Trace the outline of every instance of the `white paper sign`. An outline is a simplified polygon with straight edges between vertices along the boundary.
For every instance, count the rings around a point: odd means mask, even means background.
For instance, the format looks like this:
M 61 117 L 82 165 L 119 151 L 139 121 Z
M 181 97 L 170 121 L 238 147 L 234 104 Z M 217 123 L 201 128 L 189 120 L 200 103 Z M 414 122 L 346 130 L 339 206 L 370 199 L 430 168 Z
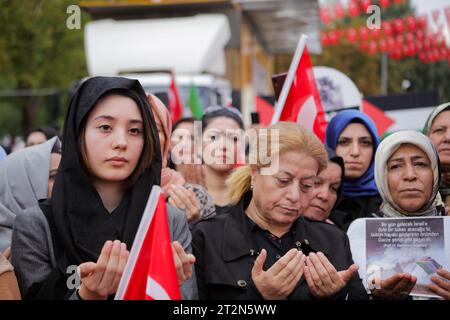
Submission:
M 355 220 L 350 226 L 348 232 L 353 259 L 360 267 L 359 272 L 365 286 L 367 289 L 373 277 L 384 279 L 391 277 L 396 273 L 409 273 L 417 277 L 417 282 L 411 293 L 412 296 L 433 297 L 439 297 L 426 286 L 431 283 L 430 276 L 437 276 L 436 271 L 439 267 L 450 271 L 450 217 L 411 217 L 409 218 L 367 218 Z

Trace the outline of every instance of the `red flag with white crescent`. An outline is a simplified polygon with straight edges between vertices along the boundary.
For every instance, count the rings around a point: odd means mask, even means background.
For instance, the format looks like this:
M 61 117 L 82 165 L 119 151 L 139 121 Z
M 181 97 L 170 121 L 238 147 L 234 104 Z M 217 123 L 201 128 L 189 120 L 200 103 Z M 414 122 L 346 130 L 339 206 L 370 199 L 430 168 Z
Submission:
M 153 186 L 152 190 L 131 249 L 130 255 L 118 288 L 115 299 L 118 300 L 180 300 L 181 298 L 176 270 L 174 263 L 167 217 L 167 212 L 165 198 L 159 186 Z
M 315 133 L 323 143 L 325 137 L 326 127 L 327 123 L 317 87 L 310 56 L 306 46 L 306 36 L 302 35 L 285 81 L 278 100 L 272 120 L 272 124 L 281 121 L 290 121 L 298 123 Z

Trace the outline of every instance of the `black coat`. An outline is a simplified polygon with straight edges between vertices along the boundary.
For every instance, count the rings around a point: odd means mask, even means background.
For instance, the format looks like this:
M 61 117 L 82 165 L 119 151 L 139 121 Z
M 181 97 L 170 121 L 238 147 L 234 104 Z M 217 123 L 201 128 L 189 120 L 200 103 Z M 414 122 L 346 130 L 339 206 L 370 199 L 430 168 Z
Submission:
M 248 224 L 245 219 L 244 205 L 232 207 L 227 214 L 219 215 L 211 219 L 198 223 L 193 233 L 193 251 L 196 258 L 196 272 L 200 299 L 248 299 L 252 300 L 263 299 L 251 279 L 251 270 L 257 256 L 255 252 L 259 249 L 252 246 L 253 241 Z M 306 242 L 313 249 L 324 253 L 338 271 L 347 269 L 353 263 L 348 239 L 345 233 L 334 225 L 313 221 L 300 216 L 295 227 L 295 233 L 292 247 L 296 247 L 296 243 L 303 243 L 302 250 L 306 255 L 304 248 Z M 345 299 L 348 294 L 348 299 L 367 299 L 368 297 L 359 276 L 355 276 L 334 298 L 338 299 Z M 308 300 L 313 299 L 303 275 L 297 286 L 288 298 L 294 300 Z
M 341 229 L 344 231 L 348 230 L 349 226 L 355 219 L 362 218 L 369 218 L 374 217 L 379 210 L 382 200 L 381 196 L 377 195 L 373 196 L 366 196 L 347 198 L 342 198 L 332 211 L 329 218 Z

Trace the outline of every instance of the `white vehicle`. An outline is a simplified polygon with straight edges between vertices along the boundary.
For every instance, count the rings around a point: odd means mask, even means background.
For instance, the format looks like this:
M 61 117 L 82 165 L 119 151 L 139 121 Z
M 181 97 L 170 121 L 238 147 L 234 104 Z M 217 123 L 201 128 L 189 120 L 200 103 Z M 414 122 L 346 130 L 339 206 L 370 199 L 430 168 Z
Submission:
M 115 20 L 109 19 L 93 21 L 86 24 L 85 31 L 85 47 L 88 70 L 90 76 L 111 76 L 118 75 L 131 78 L 138 79 L 146 90 L 154 93 L 168 90 L 170 83 L 170 73 L 159 73 L 158 70 L 173 71 L 176 76 L 176 83 L 185 106 L 186 107 L 191 83 L 197 87 L 202 103 L 204 107 L 214 104 L 227 105 L 231 102 L 231 86 L 228 80 L 224 79 L 225 71 L 225 53 L 224 49 L 231 37 L 229 22 L 225 15 L 217 14 L 203 14 L 190 17 L 135 20 Z
M 185 116 L 190 116 L 190 112 L 188 107 L 188 102 L 191 85 L 196 87 L 203 107 L 214 105 L 221 105 L 226 106 L 231 104 L 231 89 L 230 84 L 227 80 L 215 77 L 209 74 L 200 74 L 198 75 L 176 75 L 175 80 L 177 87 L 185 108 Z M 122 76 L 133 79 L 138 79 L 146 92 L 157 93 L 168 92 L 171 80 L 171 75 L 168 73 L 149 73 L 147 74 L 120 74 Z

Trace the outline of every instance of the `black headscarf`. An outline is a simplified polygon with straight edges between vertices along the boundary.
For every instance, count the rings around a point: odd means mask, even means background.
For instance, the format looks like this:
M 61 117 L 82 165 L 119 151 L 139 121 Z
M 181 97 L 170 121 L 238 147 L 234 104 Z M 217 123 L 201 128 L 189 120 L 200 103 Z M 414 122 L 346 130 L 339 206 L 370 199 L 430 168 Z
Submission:
M 161 164 L 161 157 L 158 134 L 156 128 L 156 124 L 147 101 L 146 95 L 139 81 L 117 77 L 93 77 L 82 83 L 71 99 L 69 108 L 64 124 L 62 156 L 59 168 L 54 185 L 52 198 L 40 205 L 51 227 L 56 257 L 60 271 L 65 274 L 68 265 L 78 265 L 84 262 L 91 261 L 96 262 L 105 241 L 118 239 L 126 243 L 130 249 L 152 187 L 160 184 Z M 119 206 L 111 214 L 106 210 L 98 193 L 90 181 L 88 173 L 82 164 L 78 142 L 78 138 L 83 128 L 87 116 L 101 97 L 113 93 L 131 97 L 137 104 L 141 113 L 144 123 L 149 121 L 153 140 L 153 159 L 148 168 L 126 192 Z M 149 148 L 149 142 L 144 139 L 144 151 Z
M 341 169 L 341 184 L 337 191 L 337 199 L 331 211 L 329 218 L 332 221 L 341 229 L 346 230 L 348 227 L 349 222 L 346 221 L 348 214 L 338 209 L 337 208 L 341 201 L 342 201 L 342 197 L 343 183 L 345 176 L 345 168 L 343 159 L 335 153 L 335 151 L 326 146 L 325 146 L 328 156 L 328 160 L 339 165 Z
M 331 162 L 338 164 L 341 169 L 341 183 L 337 191 L 337 199 L 335 204 L 333 207 L 334 210 L 340 201 L 342 193 L 343 186 L 343 182 L 345 177 L 345 168 L 343 159 L 335 153 L 335 151 L 330 148 L 326 146 L 325 145 L 326 152 L 327 150 L 328 160 Z

